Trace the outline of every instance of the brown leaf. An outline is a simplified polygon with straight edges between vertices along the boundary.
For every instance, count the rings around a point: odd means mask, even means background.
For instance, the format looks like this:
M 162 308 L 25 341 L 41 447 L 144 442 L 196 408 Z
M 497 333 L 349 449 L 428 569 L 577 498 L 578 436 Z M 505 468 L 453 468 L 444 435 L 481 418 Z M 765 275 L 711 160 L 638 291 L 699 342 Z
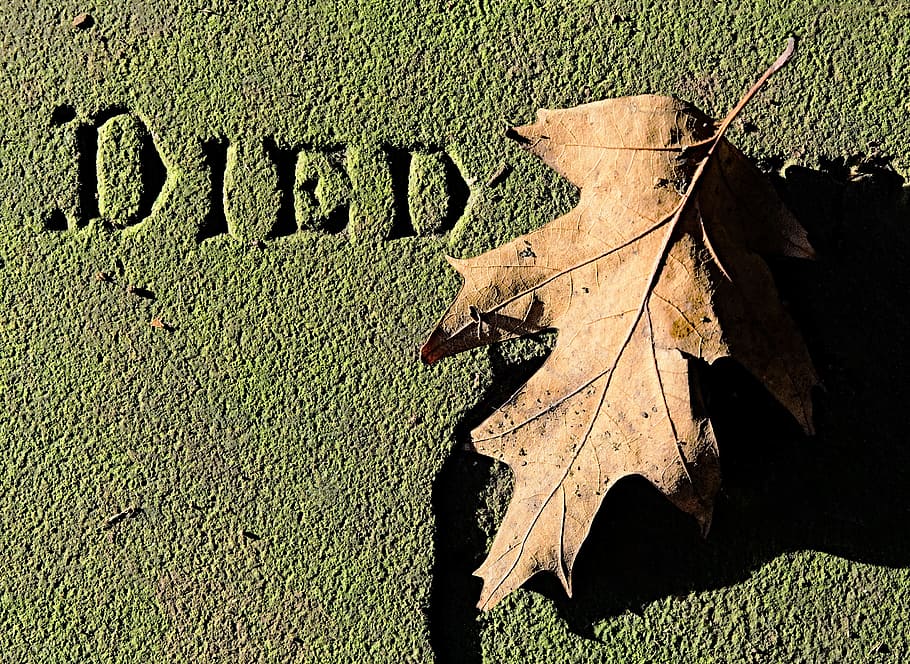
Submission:
M 546 570 L 555 574 L 571 596 L 571 567 L 607 492 L 622 476 L 642 475 L 707 531 L 720 478 L 717 445 L 689 364 L 731 356 L 753 373 L 808 431 L 812 432 L 811 390 L 818 380 L 799 332 L 780 304 L 770 272 L 758 253 L 812 258 L 806 234 L 762 176 L 723 136 L 731 121 L 765 82 L 792 55 L 793 42 L 722 123 L 715 123 L 693 106 L 674 98 L 649 95 L 606 100 L 562 110 L 540 110 L 536 123 L 513 129 L 513 136 L 581 189 L 580 202 L 571 212 L 512 242 L 469 260 L 448 259 L 464 279 L 464 287 L 420 352 L 427 363 L 464 350 L 547 329 L 559 330 L 555 348 L 539 371 L 471 435 L 476 450 L 510 465 L 515 477 L 513 497 L 487 559 L 476 572 L 485 582 L 478 607 L 488 610 L 535 573 Z
M 80 13 L 72 20 L 72 27 L 76 29 L 83 30 L 91 28 L 94 24 L 94 19 L 89 13 Z
M 158 317 L 154 317 L 150 322 L 150 326 L 157 329 L 161 329 L 168 332 L 171 332 L 175 330 L 174 326 L 164 321 Z

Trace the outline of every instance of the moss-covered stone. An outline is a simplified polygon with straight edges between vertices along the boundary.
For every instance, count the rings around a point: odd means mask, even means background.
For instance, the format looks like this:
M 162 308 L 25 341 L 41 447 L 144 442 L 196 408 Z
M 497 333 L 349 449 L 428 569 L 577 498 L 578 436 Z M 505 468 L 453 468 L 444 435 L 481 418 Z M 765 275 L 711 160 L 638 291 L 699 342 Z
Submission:
M 121 114 L 110 119 L 98 129 L 97 142 L 97 184 L 98 206 L 101 216 L 117 225 L 126 225 L 134 223 L 139 220 L 143 192 L 142 163 L 143 143 L 148 137 L 146 129 L 136 117 L 126 114 Z
M 11 0 L 0 4 L 0 652 L 6 661 L 441 662 L 900 662 L 907 658 L 910 599 L 905 402 L 907 200 L 899 186 L 817 169 L 859 151 L 889 155 L 898 174 L 910 169 L 910 17 L 904 4 L 786 0 L 777 3 L 554 0 L 378 0 L 218 2 L 115 0 L 93 3 Z M 707 540 L 644 489 L 608 497 L 571 602 L 542 583 L 516 593 L 490 615 L 477 615 L 475 569 L 507 501 L 509 474 L 462 450 L 463 436 L 508 385 L 519 386 L 532 346 L 481 351 L 422 368 L 414 351 L 460 287 L 442 255 L 472 256 L 565 213 L 578 198 L 572 187 L 505 136 L 505 127 L 532 121 L 536 109 L 641 93 L 679 94 L 717 118 L 725 113 L 793 33 L 800 38 L 796 57 L 749 106 L 730 139 L 756 162 L 791 166 L 778 181 L 818 245 L 820 261 L 777 271 L 828 388 L 817 402 L 819 438 L 801 438 L 752 392 L 747 377 L 713 391 L 712 412 L 741 406 L 718 432 L 724 460 L 725 492 Z M 396 200 L 384 145 L 418 154 L 434 145 L 454 156 L 471 189 L 471 205 L 450 233 L 382 240 L 392 233 Z M 294 162 L 278 167 L 265 142 L 287 149 L 346 150 L 350 188 L 350 235 L 317 231 L 267 239 L 294 196 Z M 106 150 L 100 174 L 89 137 L 111 108 L 126 108 L 149 129 L 170 177 L 152 216 L 136 219 L 132 147 Z M 346 188 L 334 167 L 313 190 L 312 221 L 342 202 Z M 230 172 L 216 192 L 204 146 L 215 139 L 231 146 Z M 197 238 L 208 214 L 221 206 L 231 225 Z M 133 226 L 128 233 L 90 220 L 100 208 Z M 105 520 L 133 505 L 144 511 L 106 531 Z M 494 188 L 485 183 L 504 160 L 513 171 Z M 96 21 L 90 29 L 72 30 L 72 19 L 87 10 Z M 148 326 L 154 316 L 176 326 L 171 334 Z M 128 293 L 130 283 L 154 292 L 154 300 Z M 104 202 L 87 193 L 97 173 Z M 458 469 L 447 485 L 441 477 L 447 463 Z M 245 242 L 262 238 L 267 250 L 252 251 Z
M 408 184 L 408 205 L 412 224 L 418 235 L 431 235 L 440 232 L 448 217 L 449 199 L 450 194 L 448 189 L 447 178 L 448 158 L 443 152 L 425 153 L 416 152 L 412 156 Z
M 351 206 L 349 228 L 350 237 L 355 241 L 380 241 L 390 235 L 394 218 L 394 200 L 392 186 L 392 179 L 387 152 L 377 145 L 360 145 L 352 145 L 348 151 L 348 173 L 355 193 Z
M 268 155 L 262 138 L 251 137 L 231 142 L 227 152 L 227 165 L 224 177 L 224 212 L 230 234 L 245 243 L 261 241 L 267 236 L 275 224 L 279 213 L 281 202 L 276 165 Z
M 298 155 L 295 172 L 294 199 L 295 216 L 298 228 L 304 230 L 325 230 L 332 215 L 349 206 L 352 196 L 350 180 L 345 169 L 346 157 L 343 152 L 328 153 L 303 150 Z

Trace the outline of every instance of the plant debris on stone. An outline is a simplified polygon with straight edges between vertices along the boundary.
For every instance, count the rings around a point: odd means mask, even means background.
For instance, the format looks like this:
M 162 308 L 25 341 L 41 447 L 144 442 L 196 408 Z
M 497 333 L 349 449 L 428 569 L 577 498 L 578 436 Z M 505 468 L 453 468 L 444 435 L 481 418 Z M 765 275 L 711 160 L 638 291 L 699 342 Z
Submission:
M 812 430 L 811 391 L 818 378 L 798 329 L 782 307 L 763 254 L 810 258 L 815 255 L 806 234 L 759 171 L 724 136 L 732 121 L 795 50 L 793 40 L 722 122 L 716 123 L 692 105 L 671 97 L 648 95 L 610 99 L 561 110 L 540 110 L 535 124 L 514 128 L 510 135 L 581 189 L 580 202 L 572 211 L 537 230 L 470 260 L 448 259 L 464 280 L 462 290 L 420 351 L 426 364 L 468 349 L 550 329 L 559 331 L 555 348 L 539 371 L 471 435 L 475 450 L 510 465 L 515 477 L 513 497 L 487 558 L 475 574 L 485 580 L 478 607 L 488 610 L 537 572 L 552 572 L 571 596 L 573 564 L 607 492 L 624 476 L 642 475 L 707 533 L 720 477 L 717 443 L 693 371 L 693 362 L 732 357 L 754 374 L 809 434 Z

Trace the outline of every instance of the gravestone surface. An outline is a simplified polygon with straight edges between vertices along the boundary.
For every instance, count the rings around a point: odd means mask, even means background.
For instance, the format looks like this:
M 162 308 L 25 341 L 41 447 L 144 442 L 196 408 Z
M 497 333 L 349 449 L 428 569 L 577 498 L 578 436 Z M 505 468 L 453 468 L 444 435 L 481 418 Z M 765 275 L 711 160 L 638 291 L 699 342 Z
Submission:
M 910 479 L 906 421 L 910 274 L 910 202 L 903 178 L 910 166 L 910 5 L 903 2 L 672 3 L 580 0 L 201 1 L 113 0 L 96 3 L 7 0 L 0 9 L 0 571 L 0 652 L 11 661 L 628 662 L 905 661 L 910 647 Z M 826 385 L 817 396 L 817 436 L 809 438 L 736 366 L 701 368 L 721 448 L 724 485 L 708 539 L 643 482 L 627 480 L 610 495 L 578 562 L 572 601 L 550 579 L 535 579 L 488 614 L 475 611 L 480 582 L 470 575 L 483 558 L 511 494 L 508 469 L 464 450 L 465 434 L 534 371 L 553 341 L 549 333 L 422 367 L 416 351 L 460 285 L 443 256 L 473 256 L 570 210 L 578 192 L 506 137 L 506 127 L 532 121 L 536 110 L 642 93 L 674 94 L 721 118 L 793 34 L 800 40 L 796 57 L 748 107 L 730 138 L 773 179 L 820 251 L 817 263 L 772 265 Z

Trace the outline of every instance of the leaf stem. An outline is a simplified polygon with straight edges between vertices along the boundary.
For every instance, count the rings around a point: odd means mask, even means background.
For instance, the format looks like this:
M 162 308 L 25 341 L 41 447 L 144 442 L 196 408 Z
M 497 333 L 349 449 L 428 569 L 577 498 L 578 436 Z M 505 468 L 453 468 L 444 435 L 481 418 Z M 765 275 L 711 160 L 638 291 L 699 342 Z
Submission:
M 755 95 L 764 85 L 770 77 L 784 66 L 791 58 L 795 51 L 795 39 L 790 37 L 784 50 L 777 59 L 764 73 L 755 83 L 752 87 L 741 99 L 733 109 L 729 112 L 718 130 L 717 137 L 721 137 L 732 122 Z

